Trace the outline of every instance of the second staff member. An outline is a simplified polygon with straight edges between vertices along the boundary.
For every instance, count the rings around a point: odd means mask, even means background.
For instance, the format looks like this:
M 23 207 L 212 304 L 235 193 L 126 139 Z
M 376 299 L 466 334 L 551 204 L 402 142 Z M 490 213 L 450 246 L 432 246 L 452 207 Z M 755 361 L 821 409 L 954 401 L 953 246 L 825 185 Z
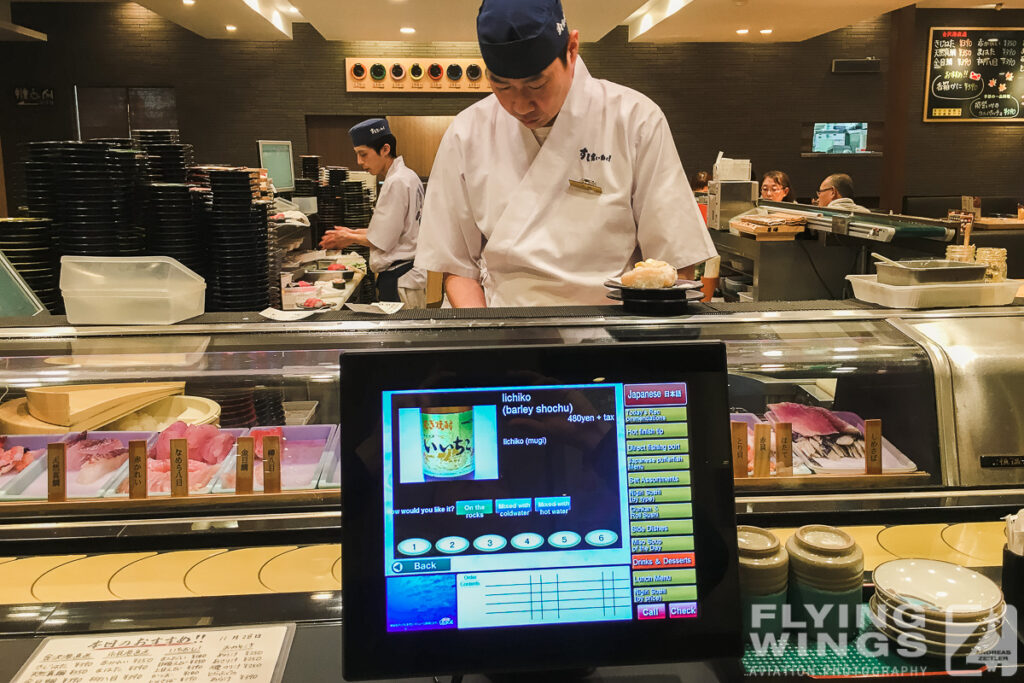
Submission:
M 355 230 L 340 225 L 325 233 L 320 246 L 327 249 L 342 249 L 352 243 L 370 247 L 370 267 L 376 275 L 378 298 L 382 301 L 400 301 L 410 308 L 424 308 L 427 271 L 414 267 L 424 194 L 423 184 L 417 174 L 406 166 L 402 157 L 396 155 L 397 142 L 386 120 L 379 118 L 365 121 L 351 128 L 349 133 L 361 167 L 380 178 L 385 178 L 368 228 Z

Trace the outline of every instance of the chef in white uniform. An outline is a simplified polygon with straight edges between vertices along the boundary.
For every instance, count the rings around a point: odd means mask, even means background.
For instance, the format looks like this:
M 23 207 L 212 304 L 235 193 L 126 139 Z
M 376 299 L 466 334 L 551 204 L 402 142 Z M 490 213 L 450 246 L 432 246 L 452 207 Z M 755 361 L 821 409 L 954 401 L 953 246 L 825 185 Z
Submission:
M 425 304 L 426 271 L 414 266 L 424 195 L 423 185 L 418 175 L 406 166 L 402 156 L 396 156 L 397 142 L 386 119 L 376 118 L 361 122 L 350 129 L 349 134 L 361 168 L 384 180 L 368 228 L 354 229 L 338 226 L 326 232 L 321 242 L 321 248 L 341 249 L 354 243 L 370 247 L 370 267 L 376 276 L 378 298 L 382 301 L 400 301 L 410 308 L 423 308 Z
M 478 39 L 494 94 L 460 112 L 443 137 L 428 184 L 416 266 L 446 274 L 445 288 L 452 306 L 523 306 L 607 304 L 605 281 L 630 269 L 637 260 L 650 257 L 671 263 L 683 277 L 692 277 L 693 266 L 716 254 L 685 175 L 664 114 L 648 97 L 625 87 L 592 77 L 578 55 L 579 33 L 568 29 L 559 0 L 484 0 L 477 19 Z

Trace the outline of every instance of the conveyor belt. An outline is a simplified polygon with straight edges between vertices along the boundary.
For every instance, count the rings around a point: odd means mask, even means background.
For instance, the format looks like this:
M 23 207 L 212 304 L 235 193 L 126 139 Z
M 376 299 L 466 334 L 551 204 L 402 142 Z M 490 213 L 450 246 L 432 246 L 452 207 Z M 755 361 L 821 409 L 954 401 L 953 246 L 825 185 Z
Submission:
M 213 549 L 90 555 L 72 555 L 0 558 L 0 604 L 52 602 L 83 602 L 313 592 L 341 589 L 341 545 L 327 544 L 304 546 L 270 546 L 230 549 Z M 901 557 L 921 557 L 957 563 L 969 567 L 995 567 L 1001 564 L 1004 522 L 841 527 L 853 536 L 865 553 L 865 570 L 870 571 L 883 562 Z M 796 529 L 773 529 L 783 544 Z

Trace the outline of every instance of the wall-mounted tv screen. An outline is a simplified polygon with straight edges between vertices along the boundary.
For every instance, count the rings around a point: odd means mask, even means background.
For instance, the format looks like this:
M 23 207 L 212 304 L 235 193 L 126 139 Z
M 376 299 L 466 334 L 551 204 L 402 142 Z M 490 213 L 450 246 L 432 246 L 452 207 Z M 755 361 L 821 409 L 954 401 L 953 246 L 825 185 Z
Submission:
M 812 152 L 828 154 L 852 154 L 868 152 L 868 122 L 840 122 L 838 123 L 814 123 L 812 143 Z

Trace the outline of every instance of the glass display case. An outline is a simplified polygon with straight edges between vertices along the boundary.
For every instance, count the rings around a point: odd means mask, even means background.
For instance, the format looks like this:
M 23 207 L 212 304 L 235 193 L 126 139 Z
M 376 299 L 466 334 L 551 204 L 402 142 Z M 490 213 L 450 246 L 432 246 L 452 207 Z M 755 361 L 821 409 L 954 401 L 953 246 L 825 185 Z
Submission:
M 285 453 L 281 494 L 235 493 L 233 451 L 192 479 L 194 496 L 169 498 L 165 485 L 142 501 L 126 498 L 126 464 L 90 488 L 69 487 L 69 502 L 47 503 L 45 487 L 26 482 L 32 472 L 42 478 L 42 465 L 0 476 L 0 521 L 37 520 L 118 524 L 124 520 L 252 515 L 276 520 L 282 529 L 310 524 L 308 514 L 336 529 L 340 483 L 334 431 L 339 421 L 339 393 L 361 390 L 338 385 L 338 358 L 346 349 L 547 344 L 585 344 L 648 340 L 722 340 L 728 349 L 731 420 L 748 423 L 793 422 L 794 470 L 792 476 L 737 477 L 737 511 L 741 516 L 876 513 L 921 506 L 955 510 L 969 498 L 1007 506 L 1024 473 L 1019 413 L 1022 400 L 1014 347 L 1024 324 L 1022 309 L 896 313 L 859 310 L 740 313 L 657 319 L 596 315 L 499 319 L 463 318 L 453 314 L 442 320 L 349 320 L 284 324 L 241 320 L 151 328 L 22 327 L 0 330 L 0 422 L 33 388 L 166 382 L 183 382 L 184 395 L 214 402 L 220 427 L 237 435 L 265 427 L 284 427 L 293 442 L 313 425 L 323 425 L 318 447 L 309 446 L 298 460 Z M 863 420 L 882 420 L 883 474 L 863 474 Z M 163 421 L 126 418 L 98 430 L 144 432 L 152 447 L 170 418 Z M 17 431 L 5 422 L 9 448 L 19 443 Z M 980 416 L 997 419 L 1005 427 L 989 430 Z

